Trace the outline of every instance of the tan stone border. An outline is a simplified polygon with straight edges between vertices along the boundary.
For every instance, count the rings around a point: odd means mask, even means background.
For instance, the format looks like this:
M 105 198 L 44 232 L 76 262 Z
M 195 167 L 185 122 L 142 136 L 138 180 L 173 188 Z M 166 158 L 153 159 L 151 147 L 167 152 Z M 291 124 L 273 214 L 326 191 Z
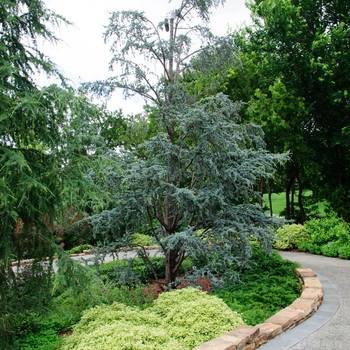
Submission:
M 198 346 L 193 350 L 252 350 L 256 349 L 260 346 L 284 331 L 292 328 L 303 322 L 311 316 L 321 305 L 323 298 L 323 288 L 316 274 L 310 268 L 297 268 L 296 272 L 301 280 L 303 291 L 300 297 L 287 307 L 268 319 L 262 324 L 254 326 L 240 326 L 232 331 L 212 340 Z

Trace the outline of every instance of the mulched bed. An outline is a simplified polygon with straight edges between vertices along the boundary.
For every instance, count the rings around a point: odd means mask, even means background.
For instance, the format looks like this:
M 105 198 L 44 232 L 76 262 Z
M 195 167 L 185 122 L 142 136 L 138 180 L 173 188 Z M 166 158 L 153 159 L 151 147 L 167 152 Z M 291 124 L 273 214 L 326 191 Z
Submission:
M 146 286 L 144 291 L 146 296 L 147 295 L 151 293 L 155 296 L 155 300 L 162 293 L 164 292 L 165 284 L 166 286 L 165 279 L 160 279 L 156 281 L 152 281 L 148 286 Z M 209 279 L 208 279 L 204 277 L 200 277 L 196 282 L 200 286 L 202 290 L 209 294 L 211 293 L 212 284 Z M 184 281 L 184 282 L 177 286 L 178 289 L 183 288 L 190 286 L 188 282 Z

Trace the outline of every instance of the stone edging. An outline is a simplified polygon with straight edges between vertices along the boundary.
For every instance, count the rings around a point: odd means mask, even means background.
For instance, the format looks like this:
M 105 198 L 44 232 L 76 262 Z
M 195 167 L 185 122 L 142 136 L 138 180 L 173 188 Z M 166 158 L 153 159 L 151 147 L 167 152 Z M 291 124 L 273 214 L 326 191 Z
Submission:
M 303 291 L 300 297 L 287 307 L 268 319 L 264 323 L 254 326 L 249 326 L 243 325 L 219 337 L 195 347 L 194 350 L 252 350 L 256 349 L 260 346 L 284 331 L 292 328 L 303 322 L 315 313 L 322 303 L 323 297 L 323 288 L 315 272 L 308 268 L 297 268 L 296 272 L 301 280 Z

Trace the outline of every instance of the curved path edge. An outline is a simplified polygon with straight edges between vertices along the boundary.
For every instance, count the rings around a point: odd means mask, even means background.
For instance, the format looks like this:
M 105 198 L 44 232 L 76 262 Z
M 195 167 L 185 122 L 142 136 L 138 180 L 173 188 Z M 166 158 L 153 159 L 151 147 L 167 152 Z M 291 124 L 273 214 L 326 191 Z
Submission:
M 298 268 L 296 270 L 303 284 L 303 291 L 300 297 L 287 307 L 268 319 L 262 324 L 254 326 L 241 326 L 217 338 L 197 346 L 194 350 L 253 350 L 258 348 L 261 350 L 285 350 L 290 348 L 304 339 L 316 331 L 333 318 L 339 307 L 340 299 L 337 290 L 327 278 L 315 272 L 309 268 Z

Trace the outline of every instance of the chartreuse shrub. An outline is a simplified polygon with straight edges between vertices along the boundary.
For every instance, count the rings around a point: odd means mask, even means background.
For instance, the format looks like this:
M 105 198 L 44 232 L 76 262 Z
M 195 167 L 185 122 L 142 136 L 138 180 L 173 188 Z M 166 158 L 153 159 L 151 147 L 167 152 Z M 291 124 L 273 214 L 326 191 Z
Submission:
M 224 302 L 218 298 L 193 288 L 187 288 L 161 294 L 152 307 L 145 310 L 141 310 L 116 303 L 110 306 L 103 305 L 86 311 L 81 320 L 74 328 L 72 336 L 65 338 L 63 350 L 108 350 L 112 349 L 125 350 L 152 350 L 163 349 L 172 350 L 191 349 L 200 344 L 216 337 L 235 328 L 244 322 L 238 313 L 230 310 Z
M 275 234 L 276 238 L 274 242 L 274 248 L 284 250 L 288 250 L 297 248 L 298 242 L 306 240 L 308 237 L 307 229 L 303 225 L 299 224 L 288 224 L 277 229 Z
M 135 233 L 133 234 L 132 235 L 132 244 L 135 246 L 151 246 L 153 242 L 152 237 L 148 235 L 139 233 Z
M 143 286 L 136 286 L 131 290 L 125 286 L 116 288 L 107 283 L 95 283 L 92 281 L 91 286 L 80 292 L 76 293 L 70 289 L 61 294 L 52 301 L 46 313 L 41 315 L 33 315 L 33 318 L 24 320 L 27 321 L 16 328 L 17 332 L 16 343 L 19 349 L 36 349 L 38 348 L 43 350 L 54 349 L 56 345 L 60 343 L 62 338 L 58 337 L 57 333 L 68 330 L 81 319 L 84 310 L 89 309 L 97 305 L 110 305 L 115 301 L 127 305 L 131 305 L 141 309 L 149 307 L 153 303 L 154 296 L 149 293 L 145 295 Z M 37 347 L 39 343 L 41 347 Z

